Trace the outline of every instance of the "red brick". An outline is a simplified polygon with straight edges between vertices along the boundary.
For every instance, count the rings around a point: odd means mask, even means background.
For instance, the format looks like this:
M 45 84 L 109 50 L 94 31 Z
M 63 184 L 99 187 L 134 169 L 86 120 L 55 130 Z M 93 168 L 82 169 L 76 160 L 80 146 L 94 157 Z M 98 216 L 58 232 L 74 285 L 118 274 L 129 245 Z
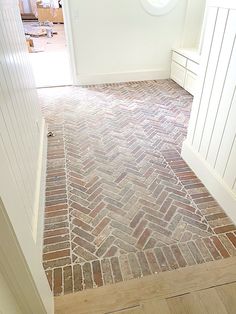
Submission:
M 118 250 L 119 249 L 115 246 L 111 246 L 107 252 L 106 251 L 105 257 L 111 257 L 115 255 L 115 254 Z
M 135 228 L 142 218 L 144 214 L 144 212 L 140 211 L 134 216 L 134 217 L 130 223 L 130 227 L 133 228 Z
M 90 212 L 90 210 L 89 209 L 78 204 L 74 202 L 71 204 L 71 208 L 75 209 L 85 214 L 89 214 Z
M 227 217 L 225 213 L 223 211 L 222 213 L 218 213 L 205 216 L 206 220 L 208 221 L 212 221 Z
M 82 270 L 81 265 L 77 264 L 73 265 L 73 274 L 74 290 L 75 292 L 83 290 L 83 283 Z
M 95 218 L 97 214 L 105 207 L 105 203 L 101 202 L 102 203 L 98 203 L 100 204 L 96 206 L 94 210 L 91 211 L 89 215 L 94 218 L 94 216 Z
M 180 267 L 184 267 L 188 265 L 187 264 L 178 246 L 177 245 L 173 245 L 172 244 L 171 249 Z
M 113 276 L 115 283 L 119 282 L 123 280 L 120 267 L 119 262 L 117 257 L 112 257 L 111 260 L 111 265 Z
M 125 173 L 124 171 L 115 181 L 115 183 L 120 183 L 127 175 L 126 171 Z
M 58 243 L 66 241 L 70 240 L 69 239 L 69 235 L 65 234 L 67 235 L 56 236 L 54 237 L 46 238 L 44 239 L 44 243 L 45 245 L 49 244 Z
M 146 256 L 146 257 L 150 266 L 150 268 L 153 274 L 158 273 L 160 272 L 160 268 L 158 264 L 155 256 L 153 252 L 149 251 L 147 251 L 145 252 Z
M 54 295 L 60 295 L 62 292 L 62 269 L 60 268 L 56 268 L 55 270 L 54 268 L 53 279 L 54 277 L 53 287 Z
M 227 233 L 226 235 L 234 246 L 236 249 L 236 236 L 232 233 Z
M 178 267 L 177 261 L 176 260 L 170 248 L 166 246 L 165 245 L 162 249 L 162 250 L 169 265 L 171 269 L 177 269 Z
M 93 230 L 93 228 L 88 224 L 77 218 L 75 218 L 75 220 L 74 218 L 72 222 L 73 224 L 74 225 L 80 227 L 84 230 L 88 232 Z
M 71 293 L 73 292 L 73 283 L 72 272 L 72 268 L 71 266 L 67 266 L 63 268 L 64 284 L 64 294 Z
M 89 252 L 94 253 L 96 249 L 94 245 L 89 242 L 85 240 L 80 238 L 81 237 L 76 237 L 74 240 L 74 242 L 83 248 L 84 248 L 89 251 Z
M 66 215 L 68 214 L 68 210 L 59 210 L 57 211 L 56 211 L 45 213 L 45 218 L 48 218 L 61 216 Z
M 67 228 L 61 228 L 63 229 L 49 230 L 44 232 L 44 238 L 56 236 L 69 234 L 69 229 Z
M 93 284 L 92 273 L 91 264 L 89 263 L 85 263 L 83 266 L 83 271 L 84 285 L 85 289 L 93 288 Z
M 137 255 L 139 262 L 140 266 L 143 276 L 150 275 L 151 273 L 146 257 L 144 253 L 145 252 L 140 251 L 142 252 L 138 252 Z
M 65 250 L 57 251 L 43 254 L 43 260 L 46 261 L 57 259 L 59 259 L 65 257 L 70 256 L 70 250 L 68 249 Z
M 147 228 L 143 231 L 143 232 L 139 239 L 137 243 L 137 247 L 140 249 L 142 249 L 147 241 L 147 240 L 151 234 L 151 230 Z
M 93 231 L 92 234 L 97 235 L 99 235 L 109 223 L 110 222 L 110 218 L 105 217 L 96 227 Z
M 236 226 L 234 225 L 228 225 L 226 226 L 218 227 L 214 229 L 214 232 L 217 234 L 224 233 L 236 230 Z
M 147 221 L 145 220 L 144 220 L 140 221 L 140 222 L 135 229 L 133 233 L 133 236 L 137 238 L 140 236 L 144 229 L 147 224 Z
M 203 238 L 203 240 L 208 249 L 215 260 L 217 260 L 221 258 L 220 254 L 219 253 L 211 240 L 212 239 L 207 238 Z
M 94 281 L 97 286 L 99 287 L 103 285 L 103 282 L 100 263 L 97 259 L 97 261 L 92 262 L 93 276 Z
M 49 206 L 46 207 L 45 211 L 48 212 L 59 210 L 63 209 L 67 209 L 68 207 L 68 206 L 65 202 L 64 204 Z
M 223 257 L 225 257 L 223 258 L 229 257 L 229 254 L 221 242 L 218 237 L 214 236 L 212 238 L 215 245 L 218 250 L 222 256 Z
M 165 271 L 169 270 L 169 267 L 164 255 L 161 249 L 159 248 L 158 248 L 154 249 L 154 250 L 156 257 L 161 269 L 161 271 Z

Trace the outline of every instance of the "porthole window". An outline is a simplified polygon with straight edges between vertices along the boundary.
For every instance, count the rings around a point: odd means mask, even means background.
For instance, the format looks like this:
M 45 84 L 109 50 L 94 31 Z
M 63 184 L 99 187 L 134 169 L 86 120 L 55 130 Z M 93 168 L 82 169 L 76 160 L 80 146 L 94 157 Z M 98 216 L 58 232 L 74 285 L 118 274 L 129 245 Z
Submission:
M 154 15 L 164 15 L 170 12 L 176 5 L 179 0 L 140 0 L 144 8 L 149 14 Z

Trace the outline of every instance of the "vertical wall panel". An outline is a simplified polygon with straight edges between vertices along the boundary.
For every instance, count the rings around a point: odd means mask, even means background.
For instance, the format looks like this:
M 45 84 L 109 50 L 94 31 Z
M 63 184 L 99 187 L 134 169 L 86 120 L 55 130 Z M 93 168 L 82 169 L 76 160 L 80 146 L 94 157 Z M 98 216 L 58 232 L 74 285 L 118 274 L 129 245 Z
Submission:
M 201 66 L 201 74 L 199 78 L 199 90 L 194 100 L 193 106 L 187 138 L 183 145 L 182 156 L 205 184 L 210 191 L 217 200 L 226 210 L 231 217 L 236 223 L 236 44 L 235 40 L 236 36 L 236 6 L 235 1 L 212 0 L 208 4 L 207 28 L 204 37 Z
M 216 8 L 212 8 L 208 13 L 208 17 L 206 22 L 205 37 L 205 38 L 209 38 L 203 42 L 201 61 L 200 73 L 199 76 L 201 79 L 202 84 L 204 84 L 206 79 L 206 70 L 208 66 L 208 63 L 211 50 L 212 38 L 212 34 L 214 33 L 215 27 L 216 22 L 218 14 L 218 9 Z M 188 132 L 188 138 L 189 142 L 193 143 L 195 134 L 196 126 L 197 123 L 200 110 L 199 103 L 202 96 L 203 90 L 199 89 L 193 103 Z
M 28 219 L 30 225 L 33 233 L 34 210 L 35 200 L 35 191 L 36 185 L 40 143 L 42 128 L 42 118 L 34 85 L 34 79 L 30 65 L 23 29 L 22 23 L 19 17 L 19 9 L 17 5 L 17 1 L 3 1 L 0 4 L 0 53 L 1 57 L 0 70 L 0 133 L 5 153 L 11 166 L 11 170 L 15 178 Z
M 208 149 L 207 158 L 208 163 L 215 167 L 223 134 L 229 113 L 230 108 L 233 97 L 236 81 L 236 70 L 235 72 L 236 64 L 235 38 L 236 30 L 236 22 L 235 24 L 236 16 L 236 10 L 231 10 L 229 17 L 228 22 L 231 27 L 227 32 L 227 36 L 231 42 L 231 50 L 229 46 L 230 53 L 227 60 L 228 64 L 227 71 L 227 75 L 224 84 L 223 88 L 221 90 L 221 97 L 218 110 L 217 115 L 215 119 L 214 126 L 212 133 L 211 138 Z M 217 106 L 217 100 L 213 99 L 212 100 L 213 106 Z M 227 57 L 227 55 L 222 55 L 223 59 Z M 208 124 L 204 127 L 208 129 Z
M 5 258 L 2 257 L 0 266 L 8 270 L 4 275 L 13 288 L 15 299 L 19 298 L 24 305 L 23 313 L 53 313 L 53 299 L 47 279 L 42 264 L 42 225 L 44 206 L 46 159 L 46 128 L 40 109 L 28 52 L 17 0 L 0 0 L 0 179 L 0 206 L 1 222 L 6 228 L 1 227 L 3 241 L 0 245 L 0 251 L 7 252 Z M 11 254 L 18 257 L 17 264 L 21 271 L 16 268 L 15 260 Z M 4 234 L 7 239 L 7 245 L 4 241 Z M 25 288 L 22 278 L 26 280 Z M 8 230 L 11 237 L 7 238 Z M 19 285 L 23 289 L 16 289 Z
M 214 130 L 215 123 L 218 113 L 219 107 L 221 103 L 222 94 L 225 87 L 227 77 L 232 53 L 234 44 L 234 34 L 231 30 L 233 25 L 235 22 L 232 17 L 232 12 L 230 12 L 228 18 L 226 25 L 225 31 L 218 63 L 214 80 L 214 82 L 208 108 L 208 112 L 206 117 L 205 124 L 208 127 L 203 129 L 200 150 L 201 155 L 206 159 L 208 153 L 210 144 Z
M 210 48 L 210 52 L 207 64 L 207 69 L 205 73 L 205 81 L 202 90 L 200 101 L 202 103 L 205 105 L 200 107 L 198 118 L 195 128 L 195 132 L 193 141 L 193 145 L 196 150 L 199 150 L 200 145 L 205 122 L 207 116 L 209 103 L 212 91 L 214 84 L 215 75 L 217 67 L 221 50 L 223 38 L 227 21 L 228 13 L 228 9 L 219 9 L 218 12 L 214 30 L 212 37 L 208 38 L 212 41 Z

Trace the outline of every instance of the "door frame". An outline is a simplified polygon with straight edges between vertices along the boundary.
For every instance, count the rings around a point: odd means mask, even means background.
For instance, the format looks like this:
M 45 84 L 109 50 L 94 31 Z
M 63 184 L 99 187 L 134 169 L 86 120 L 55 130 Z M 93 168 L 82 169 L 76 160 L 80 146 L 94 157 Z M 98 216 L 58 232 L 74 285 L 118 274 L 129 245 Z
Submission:
M 73 31 L 71 22 L 72 18 L 72 15 L 70 9 L 69 1 L 67 0 L 63 0 L 62 3 L 63 16 L 64 20 L 65 33 L 67 45 L 68 52 L 69 56 L 70 68 L 71 72 L 72 80 L 73 85 L 77 85 L 77 78 L 76 61 L 73 36 Z
M 17 238 L 6 209 L 1 198 L 0 199 L 0 238 L 2 239 L 0 242 L 0 268 L 1 272 L 7 283 L 19 307 L 24 314 L 30 314 L 34 313 L 45 314 L 53 314 L 53 307 L 52 305 L 47 308 L 51 307 L 51 311 L 46 310 L 45 305 L 42 301 L 28 265 L 26 261 Z M 50 304 L 51 295 L 49 294 L 48 299 Z

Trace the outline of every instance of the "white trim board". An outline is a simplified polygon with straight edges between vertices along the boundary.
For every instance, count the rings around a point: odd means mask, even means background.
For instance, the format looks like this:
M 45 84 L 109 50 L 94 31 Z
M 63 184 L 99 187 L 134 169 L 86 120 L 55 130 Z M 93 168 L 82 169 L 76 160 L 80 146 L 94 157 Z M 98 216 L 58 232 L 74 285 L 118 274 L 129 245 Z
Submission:
M 40 298 L 38 291 L 33 278 L 26 262 L 18 241 L 7 213 L 1 198 L 0 199 L 0 238 L 4 240 L 0 244 L 0 268 L 3 275 L 10 288 L 17 303 L 24 314 L 40 313 L 41 314 L 50 314 L 54 313 L 53 304 L 48 307 L 49 311 L 46 310 L 45 306 Z
M 70 68 L 72 79 L 73 85 L 76 84 L 76 67 L 75 50 L 73 38 L 73 31 L 71 23 L 72 15 L 71 17 L 70 6 L 69 1 L 65 1 L 63 0 L 62 9 L 63 9 L 64 23 L 65 33 L 69 58 Z
M 37 172 L 37 177 L 35 197 L 34 212 L 33 233 L 36 244 L 42 257 L 43 244 L 43 240 L 44 218 L 45 201 L 46 185 L 46 176 L 47 154 L 47 128 L 44 118 L 42 122 L 39 154 Z
M 190 143 L 186 139 L 183 144 L 181 155 L 186 162 L 204 184 L 208 190 L 230 218 L 236 225 L 236 196 L 232 190 L 228 187 L 222 179 L 208 163 L 201 157 L 199 153 L 195 152 L 192 148 Z
M 88 74 L 84 75 L 82 74 L 77 76 L 77 85 L 89 85 L 98 84 L 115 83 L 128 82 L 135 81 L 154 80 L 165 79 L 169 79 L 170 75 L 170 71 L 156 70 L 148 70 L 144 71 L 124 72 L 107 73 L 97 74 Z

